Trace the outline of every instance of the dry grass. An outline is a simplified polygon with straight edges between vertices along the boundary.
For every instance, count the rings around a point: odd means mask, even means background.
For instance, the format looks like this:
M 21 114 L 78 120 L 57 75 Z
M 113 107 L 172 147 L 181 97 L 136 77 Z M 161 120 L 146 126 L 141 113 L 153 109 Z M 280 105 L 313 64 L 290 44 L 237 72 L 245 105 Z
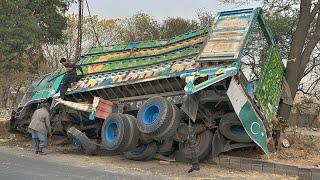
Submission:
M 291 145 L 289 148 L 283 148 L 279 151 L 271 153 L 270 156 L 270 160 L 283 163 L 296 165 L 301 166 L 314 167 L 318 167 L 320 164 L 320 139 L 319 137 L 309 136 L 304 136 L 298 133 L 295 133 L 287 137 Z

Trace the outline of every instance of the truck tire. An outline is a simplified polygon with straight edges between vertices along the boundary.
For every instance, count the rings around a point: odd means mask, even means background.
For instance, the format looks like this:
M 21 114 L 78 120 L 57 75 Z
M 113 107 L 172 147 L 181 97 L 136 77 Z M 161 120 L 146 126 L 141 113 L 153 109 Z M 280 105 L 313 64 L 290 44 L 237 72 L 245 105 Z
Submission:
M 129 122 L 118 113 L 114 113 L 107 117 L 102 126 L 101 131 L 101 139 L 103 142 L 104 148 L 109 151 L 120 151 L 120 150 L 125 148 L 127 145 L 130 139 L 130 133 L 127 132 L 132 130 L 130 130 L 131 127 Z
M 78 149 L 82 151 L 86 154 L 92 155 L 96 153 L 97 147 L 98 146 L 83 133 L 79 130 L 74 127 L 70 127 L 67 131 L 68 134 L 72 137 L 72 141 L 76 146 Z
M 200 134 L 196 137 L 196 145 L 197 149 L 196 150 L 198 157 L 199 161 L 201 161 L 205 159 L 209 154 L 211 152 L 212 146 L 213 133 L 209 130 L 206 130 L 206 131 Z M 179 161 L 186 162 L 190 162 L 191 160 L 191 151 L 189 147 L 189 143 L 187 142 L 185 143 L 180 144 L 179 149 L 180 150 L 176 151 L 176 160 Z
M 227 137 L 226 138 L 236 142 L 243 143 L 247 143 L 252 142 L 251 138 L 248 136 L 246 132 L 236 114 L 237 113 L 228 113 L 224 115 L 223 116 L 220 121 L 219 126 L 219 130 L 223 136 Z
M 149 99 L 143 104 L 138 113 L 138 127 L 141 132 L 149 135 L 156 140 L 161 140 L 173 136 L 179 124 L 175 121 L 180 121 L 180 116 L 179 111 L 175 109 L 176 108 L 164 98 L 159 96 L 157 96 Z
M 155 155 L 157 151 L 157 146 L 155 142 L 153 142 L 149 144 L 141 144 L 137 146 L 134 150 L 127 152 L 124 153 L 124 155 L 127 159 L 139 161 L 144 161 L 151 160 Z
M 153 141 L 152 137 L 147 134 L 141 133 L 140 136 L 140 143 L 143 144 L 149 144 Z
M 167 124 L 162 127 L 166 127 L 160 134 L 154 135 L 154 138 L 157 140 L 163 140 L 171 139 L 175 133 L 176 133 L 178 128 L 180 124 L 181 118 L 180 110 L 179 109 L 176 105 L 172 104 L 173 111 L 173 115 L 171 121 L 167 121 L 168 124 Z
M 118 150 L 125 152 L 126 151 L 130 151 L 134 149 L 137 145 L 140 137 L 140 132 L 137 126 L 137 119 L 133 116 L 128 114 L 122 115 L 121 113 L 123 120 L 128 122 L 129 128 L 125 129 L 125 133 L 127 133 L 129 134 L 128 139 L 128 141 L 124 147 Z
M 168 138 L 170 139 L 166 139 L 159 143 L 158 144 L 158 153 L 159 153 L 164 156 L 169 156 L 173 153 L 174 149 L 173 144 L 173 138 Z

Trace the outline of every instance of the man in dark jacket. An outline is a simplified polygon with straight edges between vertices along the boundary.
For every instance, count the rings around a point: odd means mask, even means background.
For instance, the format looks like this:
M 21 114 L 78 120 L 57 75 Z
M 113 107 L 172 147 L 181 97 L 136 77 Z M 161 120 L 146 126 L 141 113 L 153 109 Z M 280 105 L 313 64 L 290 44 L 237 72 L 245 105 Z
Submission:
M 65 99 L 65 96 L 67 89 L 71 87 L 71 83 L 72 83 L 76 82 L 82 78 L 80 77 L 83 75 L 83 71 L 81 67 L 78 65 L 69 63 L 65 58 L 61 58 L 60 62 L 66 69 L 67 70 L 61 85 L 60 90 L 60 97 L 63 99 Z M 82 75 L 81 76 L 79 76 L 77 74 L 77 70 L 81 70 L 80 71 Z
M 49 109 L 49 104 L 47 103 L 42 103 L 44 104 L 40 104 L 38 109 L 36 110 L 32 116 L 31 121 L 29 125 L 28 130 L 31 134 L 34 142 L 35 152 L 37 154 L 44 155 L 47 154 L 43 152 L 44 147 L 47 145 L 47 135 L 52 136 L 51 132 L 51 128 L 48 109 Z
M 16 112 L 14 106 L 12 106 L 11 109 L 11 114 L 10 123 L 10 127 L 9 131 L 12 132 L 15 130 L 16 126 L 16 120 L 15 116 Z

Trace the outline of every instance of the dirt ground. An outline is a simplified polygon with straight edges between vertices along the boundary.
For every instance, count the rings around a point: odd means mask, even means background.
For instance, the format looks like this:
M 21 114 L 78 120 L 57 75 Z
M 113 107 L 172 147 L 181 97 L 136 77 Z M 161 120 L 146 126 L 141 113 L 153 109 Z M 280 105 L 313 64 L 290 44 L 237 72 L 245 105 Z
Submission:
M 295 165 L 301 167 L 313 167 L 320 168 L 320 131 L 314 131 L 311 129 L 300 129 L 294 132 L 293 132 L 286 136 L 286 138 L 290 143 L 290 147 L 286 148 L 282 147 L 279 151 L 271 152 L 268 157 L 265 155 L 258 149 L 256 147 L 252 148 L 243 149 L 235 150 L 225 153 L 232 156 L 239 156 L 240 153 L 243 157 L 247 157 L 267 160 L 280 163 L 291 165 Z M 303 134 L 305 132 L 310 132 L 307 134 Z M 314 134 L 318 136 L 310 135 L 309 134 Z
M 56 145 L 59 141 L 57 137 L 53 137 L 57 140 L 49 142 L 49 145 L 46 151 L 49 153 L 45 159 L 56 161 L 63 164 L 71 164 L 72 166 L 85 167 L 99 167 L 109 171 L 123 173 L 127 173 L 135 175 L 150 175 L 160 177 L 166 179 L 261 179 L 259 178 L 268 179 L 297 179 L 297 177 L 292 177 L 260 173 L 252 171 L 242 171 L 230 170 L 218 167 L 219 166 L 206 163 L 201 163 L 201 171 L 188 174 L 187 172 L 191 165 L 186 163 L 173 162 L 165 165 L 161 165 L 158 160 L 155 160 L 144 162 L 133 161 L 125 159 L 122 155 L 109 156 L 101 155 L 91 156 L 85 155 L 80 152 L 71 144 L 64 144 Z M 13 153 L 24 156 L 33 156 L 32 141 L 30 136 L 17 133 L 9 133 L 6 131 L 2 131 L 5 129 L 3 124 L 0 124 L 0 147 Z
M 201 171 L 189 174 L 187 172 L 191 165 L 185 163 L 173 162 L 165 165 L 161 165 L 158 160 L 143 162 L 132 161 L 125 159 L 122 155 L 110 156 L 106 156 L 101 154 L 94 156 L 90 156 L 84 155 L 80 152 L 71 144 L 62 144 L 58 137 L 54 137 L 55 140 L 50 141 L 47 150 L 49 157 L 62 162 L 72 162 L 73 165 L 84 167 L 93 166 L 98 166 L 110 168 L 118 172 L 129 172 L 137 174 L 149 174 L 163 176 L 173 179 L 214 179 L 219 178 L 252 179 L 256 179 L 260 178 L 267 179 L 297 179 L 297 177 L 291 177 L 260 173 L 251 171 L 240 171 L 224 169 L 208 163 L 201 163 Z M 320 145 L 315 140 L 309 141 L 302 141 L 297 143 L 296 143 L 287 149 L 283 149 L 279 152 L 273 153 L 269 156 L 269 160 L 274 161 L 303 166 L 316 166 L 320 164 Z M 0 146 L 13 149 L 21 153 L 32 153 L 32 141 L 30 136 L 17 133 L 8 133 L 4 124 L 0 124 Z M 261 154 L 257 149 L 253 148 L 228 152 L 227 154 L 235 156 L 241 154 L 248 157 L 262 158 L 266 158 L 266 156 Z M 313 145 L 317 143 L 317 147 Z M 311 144 L 305 144 L 305 142 L 309 143 Z

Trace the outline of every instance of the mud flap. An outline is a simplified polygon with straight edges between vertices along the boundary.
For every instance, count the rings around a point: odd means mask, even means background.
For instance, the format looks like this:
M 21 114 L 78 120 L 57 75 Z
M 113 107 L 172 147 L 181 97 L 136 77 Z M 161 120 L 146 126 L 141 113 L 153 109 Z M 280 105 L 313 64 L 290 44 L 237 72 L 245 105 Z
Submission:
M 227 91 L 227 94 L 232 104 L 234 109 L 242 124 L 246 132 L 253 141 L 267 154 L 269 153 L 267 145 L 267 136 L 265 127 L 261 119 L 257 113 L 256 112 L 249 98 L 246 94 L 241 84 L 233 77 L 230 83 L 230 85 Z
M 212 146 L 212 155 L 213 157 L 217 157 L 220 153 L 228 151 L 234 149 L 246 147 L 252 147 L 257 145 L 254 143 L 232 143 L 232 141 L 225 139 L 222 134 L 221 134 L 219 130 L 216 130 L 213 137 Z

